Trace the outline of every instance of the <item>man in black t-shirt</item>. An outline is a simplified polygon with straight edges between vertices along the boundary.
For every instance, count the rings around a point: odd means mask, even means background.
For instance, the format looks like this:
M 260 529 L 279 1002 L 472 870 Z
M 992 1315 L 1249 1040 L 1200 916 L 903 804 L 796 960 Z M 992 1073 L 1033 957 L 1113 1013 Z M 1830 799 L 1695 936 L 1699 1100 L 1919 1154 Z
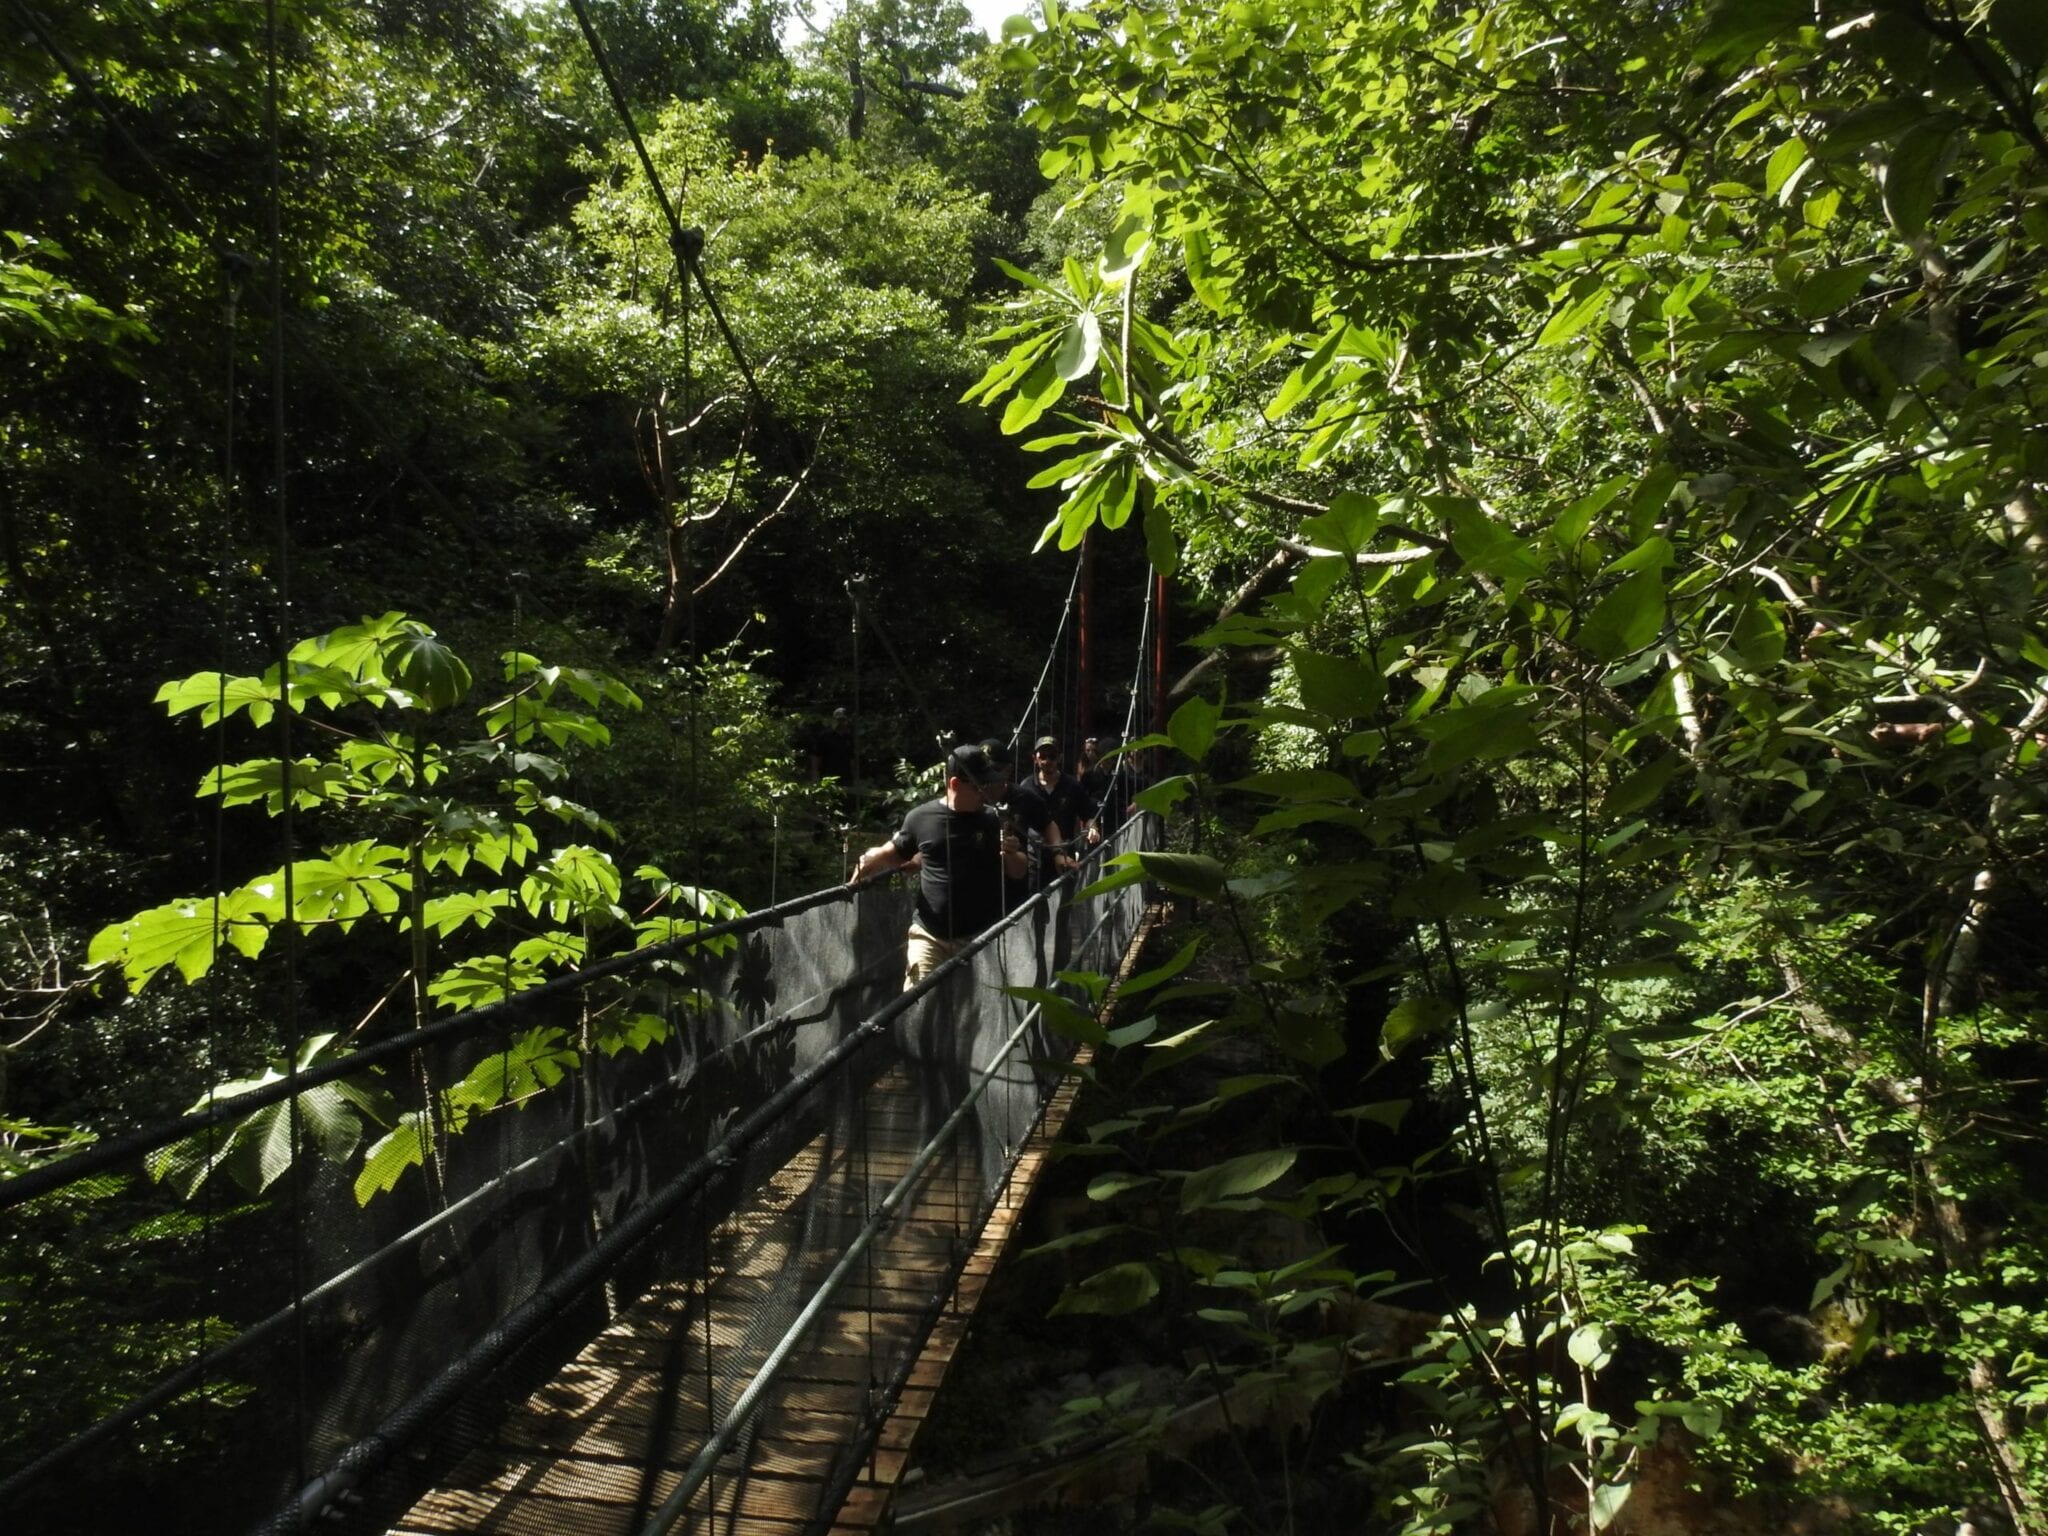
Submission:
M 906 959 L 905 989 L 909 989 L 1004 914 L 1003 877 L 1022 878 L 1028 865 L 1021 845 L 1012 834 L 1005 833 L 983 790 L 997 781 L 998 772 L 979 744 L 956 747 L 948 757 L 946 795 L 913 808 L 891 839 L 863 853 L 853 873 L 856 882 L 874 873 L 915 865 L 919 873 L 919 890 Z
M 1034 773 L 1011 791 L 1009 804 L 1040 839 L 1035 849 L 1035 877 L 1042 884 L 1076 867 L 1084 838 L 1090 846 L 1100 838 L 1092 824 L 1097 808 L 1076 779 L 1062 771 L 1058 740 L 1049 735 L 1040 737 L 1034 745 Z

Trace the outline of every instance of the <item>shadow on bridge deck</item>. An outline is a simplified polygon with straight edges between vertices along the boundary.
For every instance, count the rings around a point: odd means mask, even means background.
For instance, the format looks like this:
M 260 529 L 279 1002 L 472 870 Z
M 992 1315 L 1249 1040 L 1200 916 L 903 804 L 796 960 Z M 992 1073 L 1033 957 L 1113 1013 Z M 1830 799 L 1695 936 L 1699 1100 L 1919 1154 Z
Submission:
M 502 1423 L 502 1427 L 391 1528 L 391 1535 L 629 1536 L 642 1530 L 702 1450 L 713 1424 L 764 1364 L 773 1339 L 756 1339 L 763 1303 L 801 1259 L 812 1200 L 877 1198 L 909 1171 L 926 1128 L 909 1073 L 899 1064 L 865 1090 L 854 1144 L 834 1147 L 829 1132 L 807 1144 L 738 1212 L 711 1232 L 705 1276 L 656 1286 Z M 874 1529 L 926 1411 L 1073 1098 L 1071 1079 L 1018 1153 L 987 1221 L 974 1231 L 983 1179 L 978 1146 L 957 1142 L 922 1172 L 904 1209 L 807 1335 L 741 1443 L 695 1493 L 675 1529 L 732 1536 L 788 1536 L 825 1527 L 847 1536 Z M 918 1358 L 891 1398 L 887 1361 Z

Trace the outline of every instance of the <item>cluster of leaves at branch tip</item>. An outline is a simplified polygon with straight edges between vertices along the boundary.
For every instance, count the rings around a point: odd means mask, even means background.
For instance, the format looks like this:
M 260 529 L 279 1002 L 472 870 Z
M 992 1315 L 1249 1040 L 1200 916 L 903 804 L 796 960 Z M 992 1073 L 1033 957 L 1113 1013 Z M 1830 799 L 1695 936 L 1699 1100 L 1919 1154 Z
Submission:
M 229 950 L 254 960 L 280 925 L 347 935 L 360 923 L 387 923 L 412 937 L 415 966 L 431 966 L 434 950 L 468 934 L 478 946 L 414 977 L 422 1003 L 453 1013 L 488 1006 L 580 968 L 610 944 L 661 944 L 740 913 L 734 901 L 643 864 L 632 876 L 653 897 L 637 920 L 623 903 L 626 879 L 608 852 L 587 842 L 553 842 L 556 828 L 611 834 L 600 815 L 560 794 L 572 753 L 609 744 L 604 711 L 640 708 L 639 698 L 617 678 L 511 651 L 500 657 L 499 689 L 473 704 L 474 674 L 426 625 L 395 612 L 298 643 L 283 665 L 255 678 L 204 673 L 164 685 L 157 700 L 218 729 L 243 712 L 260 728 L 281 709 L 321 715 L 326 757 L 255 759 L 210 772 L 197 792 L 229 806 L 245 804 L 382 821 L 395 840 L 355 839 L 216 895 L 173 901 L 107 926 L 91 941 L 89 961 L 118 972 L 136 992 L 167 968 L 195 983 Z M 297 1114 L 322 1156 L 346 1163 L 374 1130 L 354 1188 L 364 1201 L 428 1158 L 434 1137 L 458 1134 L 480 1113 L 525 1103 L 578 1068 L 584 1051 L 644 1050 L 668 1040 L 671 1022 L 622 993 L 623 1008 L 597 1010 L 578 1036 L 557 1025 L 514 1031 L 459 1082 L 431 1089 L 434 1104 L 402 1110 L 375 1069 L 300 1092 Z M 153 1155 L 149 1171 L 188 1195 L 217 1171 L 260 1192 L 292 1165 L 291 1105 L 279 1102 L 236 1121 L 227 1132 L 192 1136 Z M 293 1053 L 298 1072 L 346 1058 L 352 1030 L 311 1035 Z M 279 1082 L 292 1070 L 281 1058 L 259 1077 L 216 1084 L 194 1109 Z M 436 727 L 468 706 L 474 735 Z

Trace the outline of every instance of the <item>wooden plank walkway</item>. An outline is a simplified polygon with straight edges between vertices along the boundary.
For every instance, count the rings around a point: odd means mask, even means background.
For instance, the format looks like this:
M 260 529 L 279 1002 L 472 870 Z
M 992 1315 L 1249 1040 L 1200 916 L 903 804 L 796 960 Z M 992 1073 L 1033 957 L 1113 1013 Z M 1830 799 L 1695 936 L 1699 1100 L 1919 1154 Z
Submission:
M 1080 1078 L 1067 1075 L 1053 1093 L 1040 1123 L 1024 1144 L 945 1311 L 940 1314 L 911 1373 L 907 1389 L 893 1409 L 878 1438 L 879 1453 L 854 1484 L 832 1525 L 832 1536 L 866 1536 L 881 1523 L 921 1425 L 953 1359 L 964 1340 L 981 1298 L 1014 1238 L 1031 1191 L 1059 1139 L 1078 1095 Z M 1077 1066 L 1092 1058 L 1092 1047 L 1082 1045 L 1075 1056 Z
M 900 1066 L 874 1081 L 855 1113 L 863 1129 L 844 1146 L 821 1134 L 780 1169 L 747 1207 L 713 1229 L 708 1275 L 652 1287 L 391 1528 L 391 1536 L 634 1536 L 676 1487 L 705 1442 L 713 1403 L 728 1411 L 861 1222 L 863 1176 L 875 1203 L 906 1173 L 920 1145 L 917 1087 Z M 788 1536 L 822 1527 L 834 1511 L 821 1507 L 831 1484 L 844 1479 L 880 1407 L 876 1389 L 921 1348 L 920 1330 L 965 1243 L 981 1179 L 972 1136 L 929 1166 L 898 1220 L 880 1237 L 779 1376 L 778 1389 L 675 1528 L 708 1536 Z M 918 1364 L 863 1466 L 846 1518 L 872 1507 L 902 1469 L 910 1434 L 937 1386 L 928 1363 Z M 968 1308 L 991 1271 L 1025 1186 L 1021 1184 L 969 1256 L 960 1304 Z M 806 1244 L 806 1222 L 819 1200 L 832 1221 L 827 1252 Z

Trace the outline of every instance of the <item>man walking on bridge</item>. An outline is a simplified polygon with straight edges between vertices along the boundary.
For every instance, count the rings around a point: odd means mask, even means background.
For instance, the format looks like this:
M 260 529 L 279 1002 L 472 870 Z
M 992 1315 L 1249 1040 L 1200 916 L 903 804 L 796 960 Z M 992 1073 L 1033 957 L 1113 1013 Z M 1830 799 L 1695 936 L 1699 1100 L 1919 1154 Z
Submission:
M 1022 879 L 1029 865 L 1015 834 L 1004 831 L 983 790 L 999 781 L 1000 773 L 980 744 L 955 747 L 947 759 L 945 795 L 911 809 L 893 838 L 865 852 L 855 866 L 854 879 L 915 865 L 919 873 L 919 892 L 906 955 L 905 990 L 911 988 L 1004 913 L 1003 878 Z

